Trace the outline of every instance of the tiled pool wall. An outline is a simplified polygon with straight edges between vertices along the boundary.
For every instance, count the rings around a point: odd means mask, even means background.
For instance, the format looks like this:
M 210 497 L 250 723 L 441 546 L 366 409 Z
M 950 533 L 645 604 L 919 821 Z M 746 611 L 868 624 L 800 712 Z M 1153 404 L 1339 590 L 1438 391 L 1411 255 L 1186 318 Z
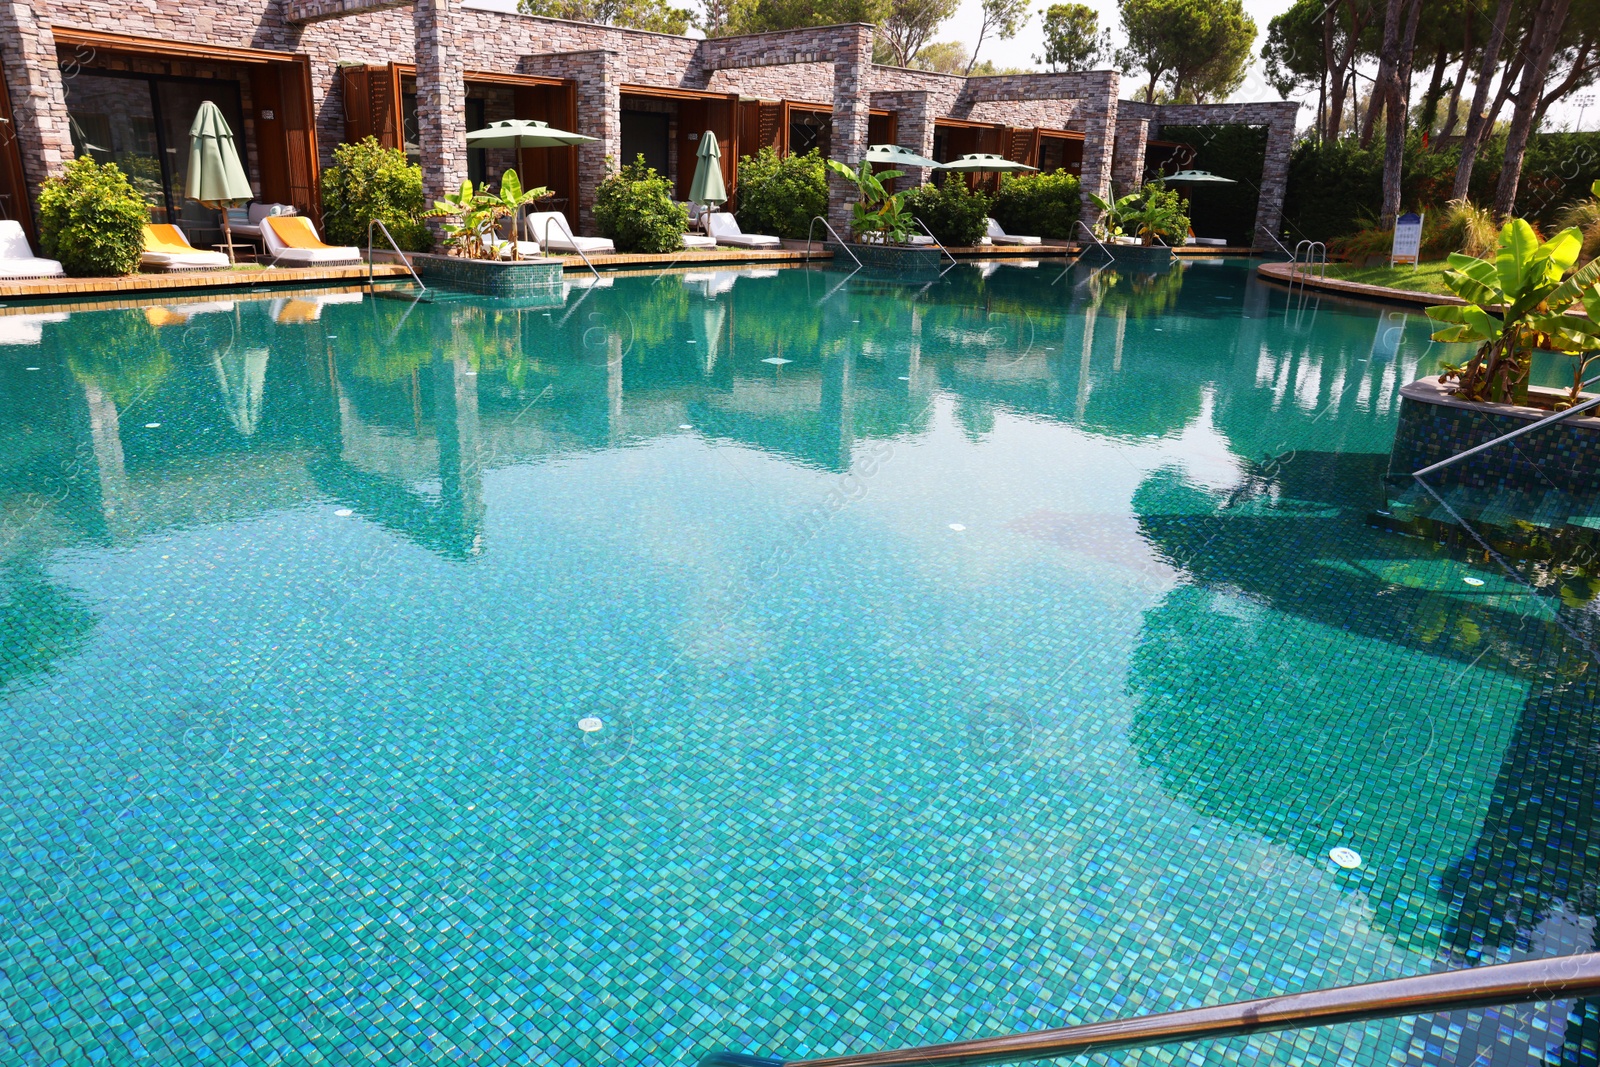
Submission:
M 1600 491 L 1600 420 L 1581 417 L 1546 427 L 1438 472 L 1438 481 L 1477 489 L 1540 492 L 1553 488 L 1569 493 L 1591 494 Z M 1447 401 L 1442 390 L 1430 379 L 1404 387 L 1389 473 L 1393 476 L 1406 475 L 1522 427 L 1548 412 L 1530 409 L 1496 410 L 1494 406 Z
M 564 268 L 561 261 L 552 259 L 512 263 L 501 263 L 438 255 L 415 255 L 412 260 L 419 272 L 428 282 L 491 297 L 518 298 L 547 294 L 561 290 Z

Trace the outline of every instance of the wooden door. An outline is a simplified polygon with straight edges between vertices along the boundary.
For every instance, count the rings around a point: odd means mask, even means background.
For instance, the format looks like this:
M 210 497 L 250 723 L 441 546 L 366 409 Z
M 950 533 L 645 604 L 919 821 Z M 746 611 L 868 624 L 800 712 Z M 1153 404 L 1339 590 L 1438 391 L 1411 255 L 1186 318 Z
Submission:
M 0 118 L 5 120 L 0 126 L 0 218 L 17 220 L 37 251 L 37 244 L 32 212 L 16 130 L 3 70 L 0 68 Z
M 566 201 L 564 210 L 575 233 L 577 223 L 578 149 L 573 147 L 523 149 L 519 154 L 518 169 L 524 187 L 544 186 Z M 556 85 L 517 86 L 514 91 L 514 118 L 540 120 L 555 128 L 576 132 L 576 106 L 574 85 L 568 84 Z
M 290 202 L 303 214 L 310 216 L 320 230 L 321 224 L 319 176 L 320 167 L 316 141 L 309 57 L 297 56 L 294 62 L 273 64 L 279 68 L 283 121 L 283 137 Z

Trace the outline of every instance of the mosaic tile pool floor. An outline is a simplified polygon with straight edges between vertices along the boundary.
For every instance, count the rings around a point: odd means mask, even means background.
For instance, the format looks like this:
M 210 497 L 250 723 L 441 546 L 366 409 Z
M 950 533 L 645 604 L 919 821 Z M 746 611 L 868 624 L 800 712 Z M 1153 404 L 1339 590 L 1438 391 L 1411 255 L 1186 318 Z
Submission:
M 1600 754 L 1590 601 L 1540 599 L 1480 557 L 1372 527 L 1403 385 L 1436 361 L 1422 318 L 1332 301 L 1295 309 L 1238 264 L 1195 262 L 1159 279 L 966 264 L 925 288 L 803 270 L 626 277 L 530 305 L 298 294 L 157 308 L 0 316 L 0 693 L 6 724 L 0 794 L 0 1062 L 30 1065 L 531 1064 L 568 1067 L 677 1067 L 717 1048 L 796 1057 L 988 1035 L 1593 947 L 1600 843 L 1592 833 Z M 1600 1011 L 1571 1003 L 1333 1028 L 1101 1057 L 1128 1064 L 1592 1064 Z M 1337 845 L 1361 854 L 1352 871 L 1329 861 Z

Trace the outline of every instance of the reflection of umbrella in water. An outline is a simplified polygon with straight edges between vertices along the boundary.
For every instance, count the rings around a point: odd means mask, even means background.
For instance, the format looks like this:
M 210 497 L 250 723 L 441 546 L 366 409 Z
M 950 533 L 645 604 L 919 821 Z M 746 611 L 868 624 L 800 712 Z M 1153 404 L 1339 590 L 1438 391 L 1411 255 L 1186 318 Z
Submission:
M 697 318 L 691 317 L 690 325 L 696 339 L 701 361 L 702 374 L 709 376 L 714 369 L 727 312 L 726 306 L 720 301 L 708 300 L 701 307 L 701 315 Z
M 235 352 L 231 347 L 224 351 L 212 351 L 211 360 L 223 398 L 225 410 L 231 423 L 241 436 L 251 437 L 259 422 L 263 404 L 265 376 L 269 354 L 268 348 L 258 348 Z
M 191 141 L 184 196 L 222 213 L 222 226 L 230 263 L 234 262 L 233 246 L 227 208 L 250 202 L 254 195 L 235 146 L 233 134 L 220 109 L 212 101 L 203 101 L 189 130 Z

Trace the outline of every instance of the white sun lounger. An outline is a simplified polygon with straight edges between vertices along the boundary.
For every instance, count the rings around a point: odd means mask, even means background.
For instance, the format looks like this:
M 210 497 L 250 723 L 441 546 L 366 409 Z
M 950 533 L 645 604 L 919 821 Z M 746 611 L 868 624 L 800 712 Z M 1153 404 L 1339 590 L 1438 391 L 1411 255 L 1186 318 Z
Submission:
M 227 255 L 220 252 L 195 249 L 180 228 L 172 224 L 147 224 L 144 228 L 144 250 L 141 254 L 140 267 L 166 271 L 225 269 L 231 266 Z
M 59 261 L 34 256 L 20 222 L 13 220 L 0 220 L 0 278 L 14 279 L 62 277 L 65 272 Z
M 996 220 L 992 218 L 986 218 L 986 235 L 989 241 L 995 244 L 1024 245 L 1041 245 L 1041 238 L 1037 236 L 1015 235 L 1007 234 Z
M 262 238 L 268 253 L 274 257 L 274 263 L 295 266 L 307 266 L 358 263 L 362 261 L 360 249 L 353 246 L 331 246 L 322 242 L 309 219 L 298 215 L 288 216 L 266 216 L 261 223 Z
M 542 244 L 549 252 L 562 253 L 608 254 L 615 252 L 615 245 L 610 239 L 574 236 L 571 231 L 564 214 L 560 212 L 537 212 L 526 215 L 524 224 L 525 235 Z
M 709 212 L 705 218 L 707 232 L 717 244 L 750 249 L 776 249 L 781 247 L 781 240 L 774 236 L 754 234 L 746 234 L 742 232 L 734 215 L 727 212 Z

